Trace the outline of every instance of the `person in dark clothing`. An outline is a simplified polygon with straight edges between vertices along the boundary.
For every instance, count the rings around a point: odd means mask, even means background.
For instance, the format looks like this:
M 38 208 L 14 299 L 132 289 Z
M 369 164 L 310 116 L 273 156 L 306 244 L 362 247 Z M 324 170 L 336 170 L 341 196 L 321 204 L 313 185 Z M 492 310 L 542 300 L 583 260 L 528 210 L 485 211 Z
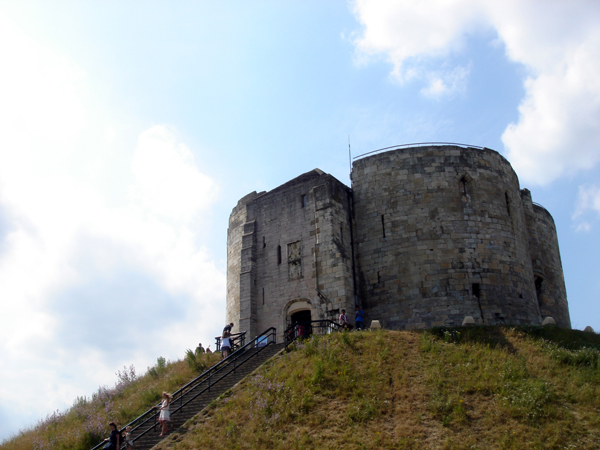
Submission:
M 357 305 L 355 308 L 355 326 L 357 330 L 361 330 L 364 329 L 364 313 L 362 309 Z
M 120 445 L 120 434 L 115 423 L 113 422 L 108 424 L 111 431 L 109 438 L 105 439 L 106 443 L 103 448 L 105 450 L 118 450 Z

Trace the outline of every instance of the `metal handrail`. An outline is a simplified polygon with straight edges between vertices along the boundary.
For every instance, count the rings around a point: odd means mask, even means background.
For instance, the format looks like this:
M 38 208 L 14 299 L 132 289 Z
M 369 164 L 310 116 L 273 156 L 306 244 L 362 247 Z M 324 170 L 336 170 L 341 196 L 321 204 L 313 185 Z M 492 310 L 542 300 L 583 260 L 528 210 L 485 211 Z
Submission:
M 241 347 L 245 346 L 245 338 L 246 332 L 240 332 L 242 333 L 230 334 L 231 351 L 232 352 Z M 221 350 L 221 343 L 222 337 L 218 335 L 215 339 L 216 343 L 215 342 L 217 352 Z
M 298 339 L 306 338 L 314 334 L 323 335 L 338 331 L 341 327 L 339 324 L 329 319 L 321 319 L 323 320 L 303 321 L 296 322 L 285 330 L 284 334 L 285 346 L 286 348 L 292 343 Z
M 431 145 L 439 146 L 446 145 L 452 145 L 467 148 L 485 149 L 487 147 L 482 147 L 471 145 L 457 143 L 445 142 L 425 142 L 421 143 L 403 144 L 383 148 L 362 154 L 352 158 L 354 160 L 362 157 L 368 155 L 382 151 L 393 149 L 396 149 L 408 147 L 422 146 Z
M 272 344 L 276 344 L 276 329 L 272 326 L 246 344 L 242 346 L 226 358 L 217 363 L 173 393 L 170 405 L 174 405 L 178 400 L 181 404 L 170 412 L 172 414 L 178 412 L 191 401 L 206 391 L 213 385 L 235 370 L 251 358 L 248 358 L 238 364 L 238 360 L 245 354 L 247 350 L 254 348 L 256 349 L 255 355 L 258 355 L 263 349 Z M 160 414 L 157 408 L 162 404 L 159 402 L 153 407 L 142 414 L 124 426 L 121 431 L 128 426 L 132 426 L 132 434 L 141 427 L 148 424 L 150 420 L 154 419 L 154 424 L 146 430 L 132 439 L 134 442 L 146 434 L 157 425 L 156 417 Z M 208 386 L 183 404 L 183 397 L 197 388 L 208 380 Z M 232 369 L 222 375 L 216 380 L 211 379 L 216 375 L 230 366 L 233 365 Z M 105 443 L 104 439 L 91 450 L 99 450 Z M 124 448 L 125 443 L 121 443 L 121 448 Z
M 231 355 L 225 360 L 229 360 L 234 354 L 238 355 L 230 361 L 229 364 L 221 368 L 223 371 L 233 365 L 233 368 L 223 374 L 217 379 L 213 381 L 213 385 L 233 372 L 253 356 L 257 356 L 261 352 L 269 345 L 276 344 L 276 329 L 273 327 L 266 331 L 273 330 L 267 334 L 263 333 L 262 335 L 254 339 L 243 347 L 239 349 Z M 211 384 L 209 379 L 209 385 L 189 399 L 187 399 L 185 403 L 181 403 L 179 407 L 172 411 L 172 413 L 177 412 L 189 403 L 208 390 L 209 392 Z M 245 352 L 252 348 L 255 349 L 254 353 L 244 360 L 237 364 L 237 360 L 244 356 Z M 245 350 L 242 351 L 245 346 L 251 346 Z M 215 375 L 219 371 L 215 371 L 211 376 Z M 266 344 L 264 341 L 263 338 L 267 338 Z M 273 339 L 268 339 L 270 336 Z

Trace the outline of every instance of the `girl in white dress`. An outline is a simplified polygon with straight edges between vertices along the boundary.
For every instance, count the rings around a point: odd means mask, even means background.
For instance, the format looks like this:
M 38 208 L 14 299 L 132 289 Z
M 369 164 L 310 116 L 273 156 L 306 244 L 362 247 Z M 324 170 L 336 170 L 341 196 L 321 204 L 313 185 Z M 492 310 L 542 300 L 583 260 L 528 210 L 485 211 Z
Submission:
M 166 392 L 163 392 L 162 395 L 163 400 L 160 407 L 159 421 L 161 425 L 161 433 L 159 436 L 163 436 L 170 431 L 169 429 L 170 416 L 170 412 L 169 407 L 171 400 L 171 395 Z

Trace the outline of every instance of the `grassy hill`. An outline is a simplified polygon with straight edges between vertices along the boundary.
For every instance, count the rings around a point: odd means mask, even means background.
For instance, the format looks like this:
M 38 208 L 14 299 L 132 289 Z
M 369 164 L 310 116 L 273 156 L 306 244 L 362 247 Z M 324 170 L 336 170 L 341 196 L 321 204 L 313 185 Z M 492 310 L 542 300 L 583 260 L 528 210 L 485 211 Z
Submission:
M 213 404 L 209 410 L 188 423 L 189 432 L 160 445 L 160 449 L 313 449 L 522 449 L 553 448 L 600 449 L 600 372 L 599 361 L 600 337 L 594 334 L 553 328 L 478 328 L 435 329 L 428 332 L 396 332 L 390 331 L 336 334 L 302 343 L 295 351 L 273 360 L 256 375 Z
M 39 421 L 36 426 L 21 431 L 16 435 L 0 443 L 0 450 L 89 450 L 109 435 L 108 422 L 113 421 L 121 426 L 129 422 L 147 410 L 158 402 L 163 391 L 172 392 L 195 377 L 204 370 L 220 360 L 220 354 L 209 354 L 196 357 L 189 349 L 184 360 L 170 362 L 159 356 L 155 365 L 149 368 L 143 376 L 138 376 L 133 366 L 117 372 L 117 382 L 113 388 L 101 387 L 89 397 L 78 397 L 72 407 L 63 412 L 58 410 Z
M 390 331 L 339 333 L 303 342 L 293 351 L 274 359 L 186 424 L 187 433 L 175 433 L 157 447 L 163 450 L 226 449 L 382 449 L 600 449 L 600 335 L 578 331 L 533 327 L 475 327 L 431 330 L 426 332 Z M 163 389 L 174 390 L 173 379 L 183 382 L 194 373 L 184 361 L 164 366 L 158 376 L 147 374 L 134 382 L 155 383 L 149 392 L 145 386 L 129 383 L 124 391 L 116 394 L 110 409 L 103 403 L 106 415 L 123 423 L 120 411 L 129 403 L 143 402 L 139 399 L 154 397 Z M 87 422 L 77 428 L 64 428 L 79 406 L 75 405 L 72 410 L 0 445 L 0 449 L 85 448 L 45 442 L 69 429 L 72 434 L 84 432 Z

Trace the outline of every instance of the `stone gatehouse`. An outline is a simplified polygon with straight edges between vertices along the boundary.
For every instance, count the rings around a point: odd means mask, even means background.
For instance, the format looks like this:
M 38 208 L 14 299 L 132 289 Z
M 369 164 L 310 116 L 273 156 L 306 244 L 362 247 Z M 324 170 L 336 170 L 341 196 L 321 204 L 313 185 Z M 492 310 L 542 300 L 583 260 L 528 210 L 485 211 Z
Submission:
M 388 328 L 405 329 L 460 325 L 465 316 L 472 316 L 479 324 L 540 324 L 545 317 L 552 316 L 560 327 L 571 327 L 556 230 L 552 216 L 542 207 L 532 202 L 530 191 L 520 188 L 517 176 L 506 159 L 494 150 L 454 145 L 432 145 L 399 148 L 358 159 L 352 164 L 352 189 L 317 168 L 267 192 L 253 192 L 241 199 L 231 213 L 228 230 L 227 321 L 239 324 L 239 329 L 253 336 L 271 326 L 276 327 L 279 335 L 295 320 L 336 319 L 342 308 L 353 318 L 354 305 L 361 305 L 367 322 L 376 318 Z

